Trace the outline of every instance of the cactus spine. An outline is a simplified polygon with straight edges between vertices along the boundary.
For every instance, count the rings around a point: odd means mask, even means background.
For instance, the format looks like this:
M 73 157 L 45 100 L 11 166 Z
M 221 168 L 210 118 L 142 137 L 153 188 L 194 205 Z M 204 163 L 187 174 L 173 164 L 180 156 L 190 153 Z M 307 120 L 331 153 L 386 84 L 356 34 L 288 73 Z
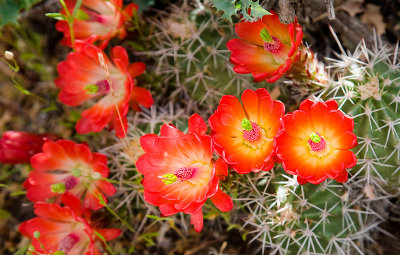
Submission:
M 181 97 L 186 101 L 190 101 L 196 105 L 205 106 L 211 110 L 223 95 L 227 94 L 239 96 L 247 88 L 253 88 L 251 76 L 236 74 L 229 63 L 229 52 L 226 47 L 226 42 L 234 36 L 233 25 L 219 18 L 209 7 L 204 6 L 199 12 L 184 4 L 181 8 L 174 6 L 167 12 L 158 12 L 158 18 L 149 21 L 155 31 L 149 39 L 150 51 L 146 53 L 157 61 L 155 73 L 162 76 L 163 86 L 170 91 L 171 97 Z
M 398 46 L 392 51 L 384 46 L 379 46 L 378 38 L 374 49 L 368 49 L 362 41 L 352 55 L 346 55 L 343 50 L 340 60 L 334 60 L 330 67 L 335 69 L 335 74 L 337 81 L 331 83 L 329 87 L 319 92 L 318 96 L 322 98 L 333 98 L 337 100 L 342 111 L 354 118 L 355 125 L 354 131 L 358 138 L 358 146 L 353 149 L 358 159 L 357 166 L 352 169 L 353 178 L 364 185 L 364 193 L 372 199 L 379 195 L 395 194 L 399 193 L 400 175 L 400 117 L 399 108 L 400 100 L 399 83 L 400 71 L 398 60 Z
M 362 254 L 362 248 L 358 248 L 356 244 L 363 244 L 368 236 L 368 231 L 374 227 L 380 221 L 368 207 L 362 207 L 359 202 L 360 198 L 354 198 L 347 188 L 334 181 L 326 181 L 318 185 L 307 184 L 299 185 L 296 180 L 296 176 L 286 176 L 281 168 L 276 168 L 273 172 L 259 173 L 255 178 L 249 179 L 252 187 L 256 187 L 257 191 L 250 191 L 244 202 L 252 215 L 246 223 L 254 228 L 255 235 L 253 240 L 258 239 L 262 242 L 262 251 L 266 248 L 273 254 Z

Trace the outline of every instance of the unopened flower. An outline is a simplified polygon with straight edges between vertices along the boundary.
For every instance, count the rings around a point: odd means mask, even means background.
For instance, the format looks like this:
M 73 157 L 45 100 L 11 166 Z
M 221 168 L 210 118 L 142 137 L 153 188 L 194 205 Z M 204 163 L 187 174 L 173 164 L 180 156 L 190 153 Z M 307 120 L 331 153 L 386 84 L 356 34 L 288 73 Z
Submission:
M 64 208 L 57 204 L 53 204 L 41 202 L 34 203 L 34 212 L 37 217 L 22 223 L 19 227 L 21 234 L 32 239 L 32 244 L 33 248 L 30 249 L 31 254 L 76 255 L 84 255 L 101 254 L 101 241 L 96 232 L 102 236 L 107 241 L 111 240 L 119 236 L 122 230 L 117 229 L 99 229 L 94 226 L 91 221 L 91 210 L 86 210 L 82 211 L 79 199 L 69 194 L 66 194 L 61 197 Z
M 43 144 L 47 140 L 56 140 L 57 136 L 53 134 L 34 134 L 26 132 L 10 131 L 6 131 L 3 135 L 0 140 L 0 163 L 7 164 L 29 163 L 31 157 L 35 154 L 40 152 Z
M 292 23 L 288 25 L 280 23 L 278 16 L 272 12 L 272 15 L 267 15 L 255 22 L 241 22 L 236 25 L 235 29 L 236 33 L 241 39 L 231 39 L 227 44 L 228 49 L 232 52 L 230 60 L 234 65 L 234 71 L 243 74 L 252 73 L 255 81 L 260 82 L 264 80 L 271 83 L 277 81 L 291 67 L 292 63 L 296 61 L 296 58 L 303 34 L 301 26 L 297 23 L 297 19 Z
M 126 116 L 128 112 L 130 101 L 134 110 L 139 111 L 140 109 L 139 104 L 149 108 L 153 102 L 151 94 L 147 89 L 137 87 L 133 78 L 144 72 L 145 64 L 140 62 L 129 64 L 129 59 L 126 50 L 120 46 L 113 47 L 111 57 L 113 63 L 109 60 L 102 50 L 91 44 L 87 44 L 79 50 L 81 51 L 69 53 L 67 60 L 58 64 L 57 69 L 60 77 L 55 80 L 56 85 L 61 89 L 59 96 L 60 101 L 70 106 L 75 106 L 80 105 L 89 100 L 98 101 L 93 106 L 82 112 L 81 119 L 77 122 L 76 127 L 77 133 L 84 134 L 91 132 L 100 132 L 108 123 L 109 129 L 115 129 L 117 137 L 124 137 L 127 130 L 127 121 Z
M 284 169 L 288 174 L 298 175 L 297 179 L 300 184 L 308 183 L 319 184 L 327 178 L 332 178 L 339 182 L 346 182 L 348 178 L 348 174 L 346 169 L 353 167 L 356 163 L 356 158 L 354 154 L 350 149 L 357 145 L 357 138 L 353 132 L 354 122 L 351 118 L 345 115 L 339 110 L 336 101 L 332 100 L 324 102 L 314 102 L 308 99 L 300 104 L 300 109 L 288 114 L 283 117 L 283 126 L 276 139 L 277 147 L 277 157 L 281 162 Z
M 283 115 L 285 110 L 284 104 L 276 100 L 272 100 L 266 89 L 258 89 L 255 91 L 249 89 L 244 91 L 241 98 L 242 104 L 236 97 L 228 95 L 223 96 L 217 109 L 213 115 L 209 118 L 209 124 L 212 129 L 215 148 L 217 154 L 224 158 L 225 161 L 232 166 L 235 171 L 241 174 L 263 170 L 270 170 L 274 164 L 274 139 L 280 127 L 280 120 Z
M 54 200 L 59 203 L 61 195 L 67 193 L 72 194 L 83 201 L 84 208 L 96 210 L 104 206 L 99 203 L 99 195 L 106 201 L 105 195 L 112 196 L 116 191 L 113 185 L 106 181 L 101 179 L 107 177 L 109 173 L 107 165 L 107 157 L 99 153 L 92 153 L 87 145 L 83 144 L 77 144 L 68 140 L 60 140 L 56 142 L 48 141 L 43 146 L 43 152 L 37 154 L 32 157 L 31 162 L 34 171 L 30 172 L 28 177 L 23 186 L 27 189 L 27 197 L 33 202 Z
M 75 41 L 78 45 L 83 41 L 91 43 L 96 41 L 100 42 L 99 47 L 103 49 L 106 47 L 110 39 L 117 36 L 121 39 L 126 36 L 126 31 L 124 27 L 124 23 L 131 18 L 136 13 L 138 6 L 132 3 L 123 8 L 121 0 L 83 0 L 81 5 L 75 17 L 73 24 L 73 29 Z M 64 33 L 64 37 L 62 43 L 71 47 L 71 37 L 69 25 L 64 19 L 56 23 L 56 29 L 59 31 Z M 72 13 L 77 2 L 76 0 L 65 0 L 67 6 L 70 13 Z M 61 13 L 66 14 L 63 9 Z
M 141 144 L 145 152 L 136 162 L 136 166 L 143 175 L 144 195 L 146 201 L 151 204 L 158 206 L 163 216 L 169 216 L 179 212 L 183 212 L 191 215 L 191 222 L 198 233 L 203 229 L 203 220 L 202 207 L 209 197 L 217 208 L 224 212 L 231 210 L 233 206 L 232 201 L 229 196 L 219 189 L 219 179 L 224 178 L 227 174 L 227 165 L 220 159 L 216 161 L 213 160 L 213 151 L 212 138 L 206 134 L 207 127 L 205 122 L 199 115 L 195 114 L 189 120 L 189 131 L 186 135 L 171 124 L 165 124 L 161 127 L 160 136 L 153 134 L 144 135 L 141 139 Z
M 5 58 L 9 60 L 13 60 L 14 59 L 14 55 L 13 52 L 9 51 L 5 51 L 4 54 Z

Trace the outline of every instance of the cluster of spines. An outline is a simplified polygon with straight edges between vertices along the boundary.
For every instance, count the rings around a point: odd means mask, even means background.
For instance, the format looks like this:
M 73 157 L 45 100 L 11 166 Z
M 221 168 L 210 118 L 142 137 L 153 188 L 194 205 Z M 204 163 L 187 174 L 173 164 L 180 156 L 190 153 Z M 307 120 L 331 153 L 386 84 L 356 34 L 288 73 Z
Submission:
M 341 254 L 363 254 L 363 248 L 357 247 L 367 240 L 371 230 L 376 228 L 382 219 L 368 207 L 361 205 L 362 196 L 355 198 L 349 196 L 349 191 L 340 184 L 333 181 L 327 181 L 317 186 L 309 184 L 305 185 L 298 185 L 295 177 L 290 177 L 282 174 L 278 169 L 274 172 L 262 173 L 253 178 L 248 177 L 249 188 L 243 188 L 249 191 L 244 198 L 240 199 L 249 211 L 251 215 L 244 225 L 254 229 L 252 242 L 257 239 L 262 243 L 261 249 L 263 254 L 268 249 L 271 254 L 330 254 L 334 253 Z M 275 174 L 280 176 L 272 178 Z
M 145 54 L 148 54 L 158 62 L 156 66 L 155 74 L 163 76 L 163 86 L 167 87 L 171 86 L 173 91 L 170 94 L 171 97 L 181 97 L 188 102 L 193 102 L 197 105 L 208 107 L 213 107 L 223 95 L 228 94 L 239 96 L 246 88 L 253 88 L 250 76 L 237 74 L 233 70 L 229 60 L 229 52 L 226 47 L 226 42 L 234 35 L 233 26 L 220 18 L 209 7 L 205 7 L 201 12 L 197 12 L 191 7 L 184 5 L 181 7 L 172 6 L 169 12 L 160 11 L 158 17 L 149 21 L 156 31 L 149 39 L 150 51 Z
M 364 186 L 364 193 L 371 199 L 375 199 L 380 196 L 384 198 L 398 193 L 400 181 L 400 113 L 398 112 L 400 82 L 400 67 L 398 61 L 398 45 L 394 50 L 380 45 L 378 38 L 375 47 L 371 50 L 362 41 L 352 55 L 346 54 L 343 50 L 339 60 L 332 60 L 331 68 L 335 70 L 337 81 L 332 83 L 329 87 L 319 92 L 317 96 L 324 98 L 333 98 L 339 102 L 340 109 L 354 119 L 355 125 L 354 131 L 358 138 L 358 146 L 353 149 L 358 159 L 357 166 L 351 170 L 354 181 Z

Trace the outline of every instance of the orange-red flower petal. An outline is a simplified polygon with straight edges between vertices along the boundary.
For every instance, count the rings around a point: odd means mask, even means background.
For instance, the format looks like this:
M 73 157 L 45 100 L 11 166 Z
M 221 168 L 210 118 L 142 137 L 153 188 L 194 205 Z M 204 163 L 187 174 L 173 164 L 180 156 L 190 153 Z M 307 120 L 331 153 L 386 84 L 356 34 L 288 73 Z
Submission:
M 35 154 L 40 152 L 43 144 L 47 140 L 56 140 L 57 136 L 53 134 L 34 134 L 26 132 L 10 131 L 5 131 L 0 140 L 0 163 L 5 164 L 10 164 L 29 163 L 31 157 Z
M 136 87 L 135 82 L 130 74 L 137 69 L 136 76 L 143 71 L 143 65 L 129 65 L 129 60 L 125 49 L 120 46 L 112 48 L 112 63 L 102 50 L 91 44 L 87 44 L 81 47 L 79 51 L 68 54 L 67 60 L 58 64 L 57 69 L 60 77 L 55 80 L 55 84 L 61 89 L 59 96 L 59 100 L 64 103 L 71 106 L 78 106 L 89 100 L 97 101 L 93 106 L 82 112 L 81 119 L 77 122 L 76 127 L 77 132 L 82 134 L 101 131 L 106 125 L 115 130 L 118 137 L 125 137 L 127 129 L 127 123 L 126 116 L 129 110 L 129 103 L 131 102 L 134 109 L 138 111 L 140 110 L 139 104 L 149 108 L 153 102 L 151 94 L 148 90 Z M 104 63 L 100 63 L 101 58 Z
M 143 149 L 146 153 L 139 158 L 136 163 L 136 167 L 144 176 L 143 182 L 145 200 L 149 203 L 158 206 L 163 216 L 173 215 L 178 212 L 183 212 L 191 215 L 191 222 L 194 226 L 196 231 L 201 231 L 203 226 L 202 207 L 206 200 L 210 197 L 219 210 L 227 211 L 233 208 L 232 200 L 226 194 L 219 190 L 219 179 L 227 175 L 227 168 L 225 163 L 221 159 L 214 163 L 213 158 L 213 153 L 212 138 L 206 134 L 207 127 L 205 122 L 199 115 L 195 114 L 189 120 L 189 131 L 186 135 L 171 124 L 164 124 L 161 129 L 160 136 L 149 134 L 141 137 L 141 142 Z M 168 178 L 172 178 L 170 183 L 167 184 Z
M 267 89 L 257 89 L 256 91 L 250 90 L 246 90 L 242 95 L 241 99 L 243 106 L 237 98 L 232 96 L 223 96 L 217 109 L 214 114 L 209 117 L 209 124 L 212 130 L 214 144 L 217 154 L 221 156 L 227 163 L 231 165 L 236 172 L 244 174 L 244 173 L 255 172 L 262 170 L 270 170 L 274 164 L 274 139 L 280 127 L 280 120 L 284 113 L 284 105 L 280 101 L 272 100 L 269 95 Z M 246 137 L 245 132 L 242 126 L 242 122 L 245 118 L 254 124 L 253 128 L 260 131 L 255 131 L 256 141 L 252 137 L 249 141 Z
M 71 255 L 83 255 L 100 254 L 100 249 L 102 242 L 94 232 L 100 233 L 107 241 L 115 238 L 120 235 L 121 230 L 117 229 L 97 229 L 93 227 L 90 220 L 91 214 L 90 210 L 85 211 L 81 211 L 81 208 L 79 199 L 68 194 L 63 194 L 62 199 L 63 207 L 57 204 L 51 204 L 42 202 L 38 202 L 34 205 L 36 217 L 27 221 L 22 223 L 19 227 L 21 234 L 31 239 L 36 252 L 47 254 L 51 254 L 56 251 L 61 251 Z M 37 230 L 40 234 L 39 239 L 35 238 L 34 234 Z
M 279 133 L 276 139 L 277 147 L 276 153 L 277 157 L 282 163 L 284 170 L 290 174 L 297 175 L 299 183 L 303 184 L 307 182 L 317 184 L 323 181 L 327 178 L 331 178 L 341 182 L 347 181 L 347 170 L 356 164 L 356 158 L 354 154 L 350 149 L 357 145 L 357 138 L 353 132 L 354 123 L 352 119 L 345 115 L 337 109 L 338 105 L 332 100 L 325 102 L 314 102 L 307 99 L 300 104 L 300 109 L 284 116 L 282 128 Z M 320 138 L 313 140 L 317 136 Z
M 138 6 L 132 3 L 123 8 L 122 4 L 123 0 L 111 0 L 107 1 L 101 0 L 83 0 L 79 10 L 82 17 L 76 16 L 73 22 L 73 29 L 75 41 L 72 46 L 70 29 L 66 20 L 57 21 L 56 26 L 57 30 L 64 33 L 64 37 L 62 43 L 73 48 L 78 49 L 83 41 L 92 43 L 96 41 L 100 42 L 98 45 L 102 50 L 106 47 L 110 39 L 117 36 L 122 40 L 126 35 L 126 31 L 124 27 L 124 23 L 131 18 L 136 13 Z M 76 0 L 65 0 L 70 13 L 72 13 L 77 2 Z M 63 9 L 61 13 L 66 14 Z
M 97 153 L 92 153 L 87 145 L 83 144 L 77 144 L 68 140 L 61 140 L 54 142 L 48 141 L 43 145 L 42 152 L 37 154 L 32 157 L 31 162 L 34 171 L 30 172 L 28 177 L 23 186 L 27 189 L 27 198 L 34 202 L 43 201 L 48 201 L 54 198 L 58 203 L 62 194 L 67 193 L 71 194 L 82 200 L 82 205 L 86 208 L 96 210 L 104 206 L 99 203 L 98 196 L 102 196 L 105 201 L 107 201 L 106 196 L 112 196 L 116 191 L 114 186 L 108 182 L 101 179 L 108 177 L 109 171 L 107 164 L 107 159 L 104 155 Z M 63 186 L 62 190 L 55 189 L 56 185 Z M 76 174 L 78 170 L 79 174 Z
M 289 70 L 293 62 L 297 61 L 297 54 L 303 35 L 301 26 L 297 22 L 297 18 L 293 23 L 286 25 L 280 23 L 278 16 L 274 13 L 267 15 L 255 22 L 241 22 L 236 25 L 235 30 L 240 39 L 232 39 L 228 41 L 227 46 L 231 53 L 230 61 L 234 64 L 234 71 L 241 74 L 252 73 L 255 82 L 259 82 L 265 80 L 272 83 L 279 79 L 283 74 Z M 263 29 L 267 29 L 273 40 L 272 42 L 265 42 L 259 34 Z

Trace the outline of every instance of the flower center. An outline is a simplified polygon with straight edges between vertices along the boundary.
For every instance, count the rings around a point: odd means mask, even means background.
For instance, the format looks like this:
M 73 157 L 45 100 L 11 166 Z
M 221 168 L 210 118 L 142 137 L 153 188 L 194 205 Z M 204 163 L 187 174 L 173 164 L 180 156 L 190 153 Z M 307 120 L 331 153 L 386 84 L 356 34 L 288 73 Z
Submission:
M 245 129 L 241 132 L 243 132 L 243 138 L 250 142 L 254 142 L 260 139 L 261 135 L 261 131 L 259 126 L 255 123 L 254 122 L 250 122 L 246 117 L 242 122 L 242 128 Z
M 191 167 L 183 167 L 178 169 L 177 169 L 174 174 L 179 178 L 180 178 L 181 181 L 185 181 L 191 178 L 192 178 L 193 174 L 194 174 L 195 168 Z
M 71 176 L 68 177 L 64 179 L 65 188 L 68 190 L 74 188 L 77 184 L 78 182 L 75 177 Z
M 282 45 L 281 41 L 276 37 L 274 36 L 270 36 L 272 37 L 272 41 L 270 42 L 264 42 L 264 50 L 271 53 L 276 53 L 281 49 Z
M 101 93 L 107 93 L 110 89 L 110 85 L 108 81 L 106 80 L 100 80 L 102 81 L 98 81 L 96 84 L 98 87 L 98 92 Z
M 165 185 L 169 185 L 178 182 L 176 181 L 183 182 L 181 181 L 186 181 L 192 178 L 196 168 L 192 167 L 181 167 L 174 172 L 174 174 L 171 174 L 169 173 L 162 176 L 162 181 Z M 178 179 L 179 177 L 179 181 Z
M 66 192 L 66 185 L 63 183 L 56 183 L 51 185 L 50 184 L 50 188 L 53 193 L 55 193 L 62 194 Z
M 322 157 L 329 153 L 329 150 L 328 141 L 326 141 L 324 137 L 322 137 L 318 132 L 314 132 L 310 134 L 308 142 L 308 146 L 312 154 Z
M 91 84 L 84 87 L 86 93 L 91 94 L 104 94 L 108 93 L 110 89 L 110 85 L 108 81 L 106 80 L 101 80 L 94 84 Z
M 73 234 L 69 234 L 69 235 L 60 240 L 59 245 L 59 246 L 58 250 L 63 252 L 67 252 L 71 250 L 75 244 L 79 241 L 79 237 L 77 235 Z

